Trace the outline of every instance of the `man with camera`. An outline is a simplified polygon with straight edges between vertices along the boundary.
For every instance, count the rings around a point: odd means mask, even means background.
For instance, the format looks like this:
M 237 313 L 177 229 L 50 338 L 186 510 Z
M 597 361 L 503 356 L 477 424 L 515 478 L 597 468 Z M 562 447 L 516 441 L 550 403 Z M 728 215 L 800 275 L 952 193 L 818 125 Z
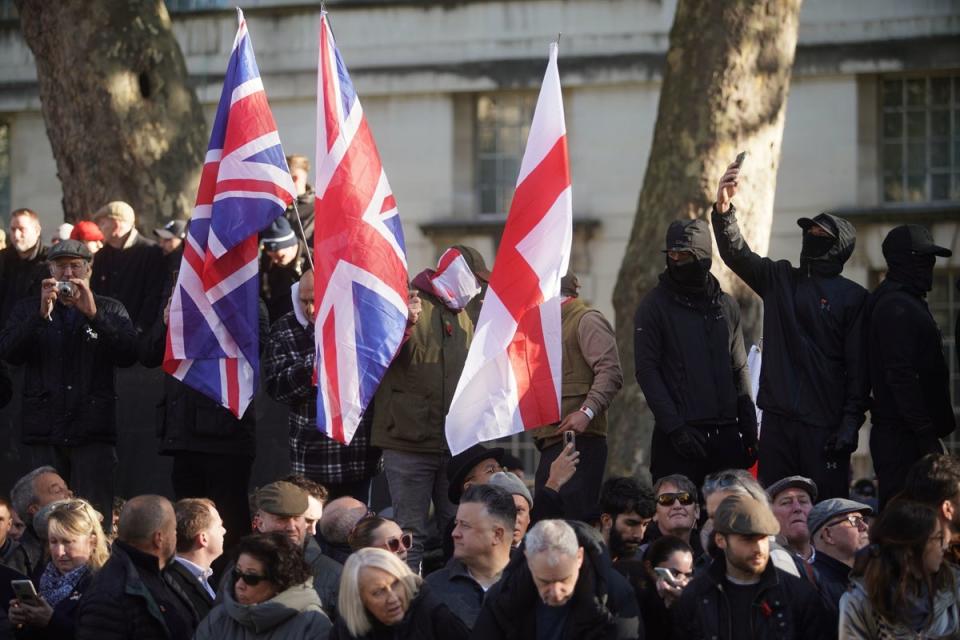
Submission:
M 116 395 L 114 387 L 114 368 L 133 365 L 137 358 L 136 335 L 125 308 L 117 300 L 92 294 L 90 283 L 92 254 L 81 241 L 66 239 L 51 249 L 47 256 L 51 277 L 42 281 L 39 310 L 35 299 L 25 299 L 16 304 L 0 336 L 0 357 L 16 365 L 24 365 L 24 380 L 22 410 L 22 437 L 32 454 L 34 466 L 50 465 L 56 468 L 78 494 L 86 498 L 103 514 L 111 513 L 113 497 L 113 470 L 116 465 Z

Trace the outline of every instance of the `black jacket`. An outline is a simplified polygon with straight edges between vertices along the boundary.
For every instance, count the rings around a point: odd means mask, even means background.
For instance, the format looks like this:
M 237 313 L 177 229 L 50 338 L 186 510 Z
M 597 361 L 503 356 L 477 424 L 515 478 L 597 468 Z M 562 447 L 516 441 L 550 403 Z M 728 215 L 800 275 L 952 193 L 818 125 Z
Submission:
M 16 303 L 25 298 L 31 296 L 36 299 L 36 305 L 39 310 L 39 298 L 42 280 L 51 276 L 46 260 L 48 248 L 40 246 L 35 256 L 31 259 L 22 259 L 12 245 L 0 251 L 0 327 L 4 326 Z
M 76 636 L 77 640 L 178 640 L 191 638 L 198 621 L 188 599 L 177 586 L 161 571 L 156 557 L 144 553 L 117 540 L 112 546 L 111 557 L 95 576 L 87 592 L 80 600 Z
M 159 447 L 160 454 L 173 454 L 179 452 L 190 452 L 254 457 L 256 445 L 256 405 L 252 401 L 240 420 L 216 401 L 180 381 L 168 373 L 164 377 L 164 395 L 156 406 L 156 433 L 160 440 Z M 161 365 L 164 359 L 167 328 L 161 314 L 151 328 L 140 336 L 138 343 L 140 362 L 146 367 L 156 367 Z M 265 308 L 260 304 L 260 334 L 263 339 L 268 330 Z M 261 350 L 265 342 L 261 338 Z
M 83 595 L 89 590 L 93 577 L 93 573 L 87 573 L 79 582 L 69 596 L 53 607 L 53 614 L 47 626 L 42 628 L 32 627 L 25 627 L 15 633 L 16 640 L 71 640 L 75 637 L 79 603 Z
M 316 195 L 312 185 L 307 184 L 305 193 L 296 197 L 296 212 L 292 203 L 285 211 L 284 214 L 299 240 L 312 250 L 313 245 L 315 210 L 315 201 Z M 299 213 L 303 229 L 303 234 L 297 219 L 297 210 Z
M 641 302 L 636 312 L 634 340 L 636 378 L 654 415 L 656 428 L 668 434 L 685 425 L 714 425 L 735 424 L 741 419 L 741 429 L 756 429 L 755 411 L 750 398 L 750 381 L 740 322 L 740 310 L 736 301 L 721 290 L 715 278 L 709 276 L 708 294 L 692 295 L 681 289 L 664 271 L 659 283 Z
M 341 617 L 337 620 L 329 636 L 330 640 L 465 640 L 471 632 L 451 610 L 432 593 L 428 584 L 422 584 L 419 592 L 413 600 L 401 622 L 392 626 L 386 626 L 375 622 L 372 630 L 365 635 L 355 636 L 350 633 Z
M 214 605 L 214 599 L 203 587 L 195 576 L 180 562 L 173 560 L 164 568 L 164 574 L 179 587 L 180 591 L 189 601 L 200 620 L 206 617 Z
M 852 568 L 821 551 L 818 551 L 815 556 L 813 568 L 817 588 L 828 616 L 830 629 L 835 632 L 839 629 L 839 607 L 840 599 L 847 590 L 850 584 L 849 574 Z M 833 633 L 831 637 L 836 637 L 837 633 Z
M 160 247 L 134 230 L 125 247 L 119 250 L 107 244 L 95 255 L 91 283 L 94 293 L 118 299 L 127 310 L 133 324 L 138 331 L 149 330 L 166 302 L 163 298 L 164 287 L 168 279 L 167 262 Z
M 912 288 L 887 278 L 870 296 L 867 305 L 868 310 L 867 327 L 870 381 L 873 389 L 872 422 L 883 429 L 905 429 L 919 436 L 944 437 L 954 431 L 955 419 L 950 397 L 950 374 L 944 355 L 941 333 L 922 295 Z
M 855 231 L 851 223 L 829 215 L 839 238 L 824 257 L 812 260 L 802 259 L 800 269 L 785 260 L 774 261 L 754 253 L 740 234 L 734 208 L 726 215 L 712 213 L 712 222 L 720 256 L 728 266 L 763 299 L 763 356 L 757 403 L 762 410 L 793 420 L 824 428 L 855 430 L 863 423 L 869 387 L 862 337 L 862 313 L 867 294 L 863 287 L 839 275 L 855 248 Z
M 831 637 L 827 616 L 817 592 L 806 580 L 792 576 L 776 568 L 771 559 L 761 577 L 759 589 L 749 617 L 745 618 L 738 612 L 730 615 L 728 598 L 724 590 L 726 583 L 726 562 L 722 554 L 718 554 L 705 573 L 696 577 L 686 586 L 680 599 L 672 608 L 672 639 L 677 640 L 705 640 L 721 637 L 740 640 L 820 640 Z M 725 633 L 719 628 L 723 620 L 730 626 Z
M 570 606 L 563 632 L 563 640 L 631 640 L 644 637 L 643 627 L 634 593 L 626 579 L 615 570 L 597 532 L 582 523 L 570 521 L 585 552 L 574 593 L 566 606 Z M 478 640 L 524 640 L 536 638 L 536 612 L 540 597 L 527 564 L 525 553 L 516 553 L 504 572 L 502 579 L 489 590 L 483 607 L 476 621 L 471 638 Z
M 13 390 L 13 383 L 8 368 L 4 362 L 0 359 L 0 409 L 4 408 L 9 403 L 12 398 Z
M 136 335 L 125 310 L 117 300 L 95 295 L 97 314 L 89 320 L 74 309 L 55 303 L 50 322 L 39 315 L 39 299 L 26 299 L 17 304 L 0 336 L 0 356 L 15 365 L 25 365 L 22 411 L 22 441 L 28 444 L 75 446 L 96 442 L 115 443 L 117 438 L 115 378 L 115 368 L 133 365 L 137 358 Z

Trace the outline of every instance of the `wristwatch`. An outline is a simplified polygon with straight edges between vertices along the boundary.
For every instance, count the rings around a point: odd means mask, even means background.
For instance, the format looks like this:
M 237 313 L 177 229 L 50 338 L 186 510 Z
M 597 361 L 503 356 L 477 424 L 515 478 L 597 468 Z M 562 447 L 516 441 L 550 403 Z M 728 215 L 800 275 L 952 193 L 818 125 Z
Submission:
M 578 410 L 582 412 L 591 420 L 595 417 L 594 411 L 587 406 L 583 405 Z

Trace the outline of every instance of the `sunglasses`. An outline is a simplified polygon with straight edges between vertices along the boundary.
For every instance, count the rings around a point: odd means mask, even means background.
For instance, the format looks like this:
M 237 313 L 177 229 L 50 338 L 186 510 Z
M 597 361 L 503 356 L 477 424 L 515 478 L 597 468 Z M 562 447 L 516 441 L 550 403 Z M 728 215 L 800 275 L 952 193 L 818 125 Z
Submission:
M 246 584 L 253 587 L 258 585 L 263 581 L 269 580 L 266 576 L 255 574 L 245 574 L 236 569 L 232 570 L 232 578 L 234 583 L 241 580 Z
M 406 533 L 399 537 L 400 538 L 394 537 L 390 538 L 385 541 L 385 544 L 388 550 L 393 553 L 397 553 L 403 550 L 407 550 L 412 547 L 413 539 L 413 535 L 410 533 Z
M 683 506 L 689 506 L 693 504 L 694 500 L 692 495 L 687 492 L 680 492 L 678 493 L 666 493 L 660 494 L 657 498 L 658 505 L 666 507 L 673 505 L 676 500 Z

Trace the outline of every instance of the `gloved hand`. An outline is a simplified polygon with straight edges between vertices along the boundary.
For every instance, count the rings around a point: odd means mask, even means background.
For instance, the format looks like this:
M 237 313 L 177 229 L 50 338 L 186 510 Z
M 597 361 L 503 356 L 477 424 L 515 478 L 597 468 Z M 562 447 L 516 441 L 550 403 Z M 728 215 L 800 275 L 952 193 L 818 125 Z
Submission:
M 677 453 L 686 458 L 696 460 L 705 459 L 707 455 L 705 448 L 705 437 L 699 430 L 694 427 L 684 425 L 670 433 L 671 443 Z
M 857 449 L 858 443 L 858 430 L 849 426 L 842 426 L 825 440 L 824 451 L 825 455 L 833 457 L 848 457 Z
M 756 427 L 750 427 L 740 432 L 740 436 L 745 456 L 744 467 L 748 468 L 757 462 L 759 454 L 759 448 L 756 431 Z
M 746 467 L 752 466 L 757 459 L 758 455 L 758 445 L 756 411 L 755 407 L 749 396 L 745 395 L 738 396 L 738 429 L 746 458 Z

